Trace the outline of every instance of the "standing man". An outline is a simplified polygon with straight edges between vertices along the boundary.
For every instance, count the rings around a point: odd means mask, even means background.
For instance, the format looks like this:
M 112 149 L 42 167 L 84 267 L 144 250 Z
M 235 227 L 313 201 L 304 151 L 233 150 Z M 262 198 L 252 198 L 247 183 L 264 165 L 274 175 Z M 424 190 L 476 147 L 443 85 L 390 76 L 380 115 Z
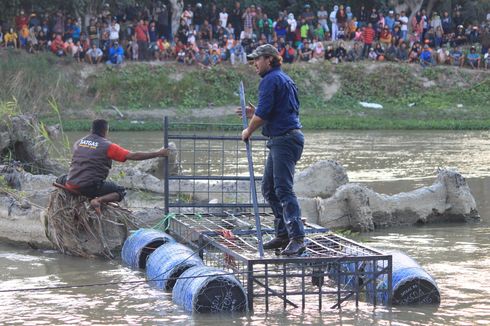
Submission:
M 304 143 L 304 136 L 301 130 L 299 115 L 300 106 L 297 88 L 292 79 L 281 70 L 282 58 L 276 48 L 269 44 L 261 45 L 249 55 L 247 59 L 253 59 L 257 74 L 262 78 L 259 87 L 258 105 L 256 109 L 250 105 L 246 109 L 246 114 L 250 121 L 249 125 L 242 133 L 242 140 L 247 141 L 257 129 L 262 126 L 262 134 L 269 138 L 267 145 L 269 152 L 264 172 L 262 184 L 262 194 L 271 207 L 275 218 L 275 238 L 264 244 L 264 249 L 286 248 L 280 252 L 284 255 L 299 255 L 305 250 L 304 237 L 304 230 L 299 203 L 293 190 L 293 183 L 295 167 L 302 154 Z
M 122 200 L 126 193 L 124 187 L 118 185 L 106 179 L 112 166 L 112 159 L 122 163 L 128 160 L 145 160 L 157 157 L 164 157 L 169 155 L 169 150 L 163 148 L 154 152 L 132 152 L 118 145 L 113 143 L 106 138 L 109 128 L 108 121 L 101 119 L 97 119 L 92 122 L 92 129 L 90 134 L 79 140 L 75 144 L 73 150 L 73 155 L 69 171 L 65 181 L 61 176 L 56 182 L 65 184 L 65 187 L 74 192 L 79 193 L 90 198 L 90 204 L 99 215 L 100 213 L 101 204 L 109 202 L 117 202 Z

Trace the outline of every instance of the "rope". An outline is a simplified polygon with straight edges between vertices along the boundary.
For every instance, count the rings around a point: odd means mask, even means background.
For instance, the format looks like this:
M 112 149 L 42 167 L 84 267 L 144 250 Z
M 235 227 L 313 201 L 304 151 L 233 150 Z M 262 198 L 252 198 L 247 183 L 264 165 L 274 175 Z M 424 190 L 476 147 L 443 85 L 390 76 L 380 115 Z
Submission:
M 151 281 L 162 281 L 175 280 L 180 278 L 183 279 L 188 279 L 204 277 L 210 277 L 222 275 L 240 275 L 252 273 L 271 272 L 284 272 L 282 267 L 271 269 L 255 269 L 252 271 L 230 272 L 226 272 L 217 274 L 211 274 L 195 276 L 183 277 L 173 277 L 157 279 L 132 281 L 107 282 L 95 283 L 84 284 L 68 285 L 59 286 L 37 287 L 30 288 L 12 289 L 0 289 L 0 293 L 16 292 L 31 291 L 29 292 L 37 291 L 56 290 L 78 288 L 82 288 L 104 286 L 112 286 L 126 284 L 138 284 L 136 285 L 147 283 Z M 329 264 L 337 263 L 340 258 L 337 258 L 335 261 L 327 263 L 308 263 L 307 267 L 311 268 L 320 267 L 325 267 Z M 190 256 L 194 255 L 197 251 Z

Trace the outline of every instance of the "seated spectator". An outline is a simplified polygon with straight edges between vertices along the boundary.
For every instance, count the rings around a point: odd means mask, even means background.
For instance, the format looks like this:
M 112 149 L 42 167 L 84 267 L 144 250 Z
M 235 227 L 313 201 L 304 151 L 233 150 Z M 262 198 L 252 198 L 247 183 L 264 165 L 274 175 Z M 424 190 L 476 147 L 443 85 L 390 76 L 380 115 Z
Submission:
M 398 62 L 397 54 L 398 54 L 399 49 L 395 44 L 393 39 L 391 43 L 388 47 L 385 52 L 385 56 L 386 60 L 394 62 Z
M 219 64 L 221 61 L 221 50 L 218 45 L 217 43 L 214 43 L 211 48 L 210 51 L 210 55 L 212 64 L 215 65 Z
M 374 50 L 376 54 L 376 61 L 384 61 L 385 59 L 385 53 L 384 49 L 379 42 L 377 43 L 376 44 Z
M 442 48 L 440 48 L 436 50 L 436 60 L 437 64 L 449 64 L 449 53 L 446 49 Z
M 313 44 L 313 58 L 318 59 L 323 59 L 324 57 L 325 47 L 324 49 L 323 42 L 319 40 L 315 40 Z
M 337 58 L 337 62 L 340 63 L 345 61 L 347 57 L 347 51 L 345 47 L 344 42 L 340 42 L 338 46 L 335 50 L 335 57 Z
M 73 41 L 70 37 L 69 39 L 67 39 L 63 46 L 64 47 L 64 51 L 66 56 L 70 56 L 74 58 L 77 58 L 78 56 L 78 52 L 79 48 L 78 47 Z
M 4 37 L 2 25 L 0 23 L 0 46 L 1 48 L 4 44 Z
M 85 59 L 87 63 L 92 64 L 98 64 L 102 61 L 103 55 L 103 53 L 101 49 L 97 47 L 96 43 L 94 42 L 93 42 L 90 49 L 86 52 Z
M 285 46 L 280 53 L 285 63 L 291 63 L 295 62 L 296 58 L 296 52 L 294 48 L 292 47 L 290 42 L 286 42 Z
M 4 36 L 5 46 L 8 48 L 18 48 L 18 36 L 17 34 L 12 27 L 11 27 L 7 33 L 6 32 Z
M 463 25 L 458 25 L 455 33 L 452 39 L 451 46 L 461 46 L 466 43 L 467 38 L 464 29 Z
M 419 47 L 419 43 L 417 42 L 413 44 L 408 54 L 408 63 L 415 63 L 419 61 L 419 53 L 420 55 Z
M 335 52 L 333 46 L 329 44 L 325 52 L 324 58 L 325 60 L 330 62 L 333 63 L 336 61 L 335 54 Z
M 449 53 L 449 61 L 451 65 L 456 66 L 462 67 L 464 63 L 464 56 L 462 52 L 460 47 L 454 46 L 450 52 Z
M 473 45 L 470 49 L 470 52 L 467 54 L 466 59 L 471 68 L 475 69 L 479 69 L 480 68 L 481 58 L 480 54 L 476 51 L 476 47 L 474 46 Z
M 186 51 L 186 55 L 184 61 L 185 64 L 189 65 L 193 65 L 195 61 L 195 57 L 194 52 L 191 48 L 187 48 Z
M 402 40 L 398 48 L 398 50 L 396 58 L 398 62 L 407 62 L 408 60 L 409 55 L 407 47 L 407 44 Z
M 235 42 L 233 47 L 230 50 L 230 61 L 232 65 L 233 65 L 238 62 L 239 63 L 246 64 L 247 60 L 245 50 L 241 44 L 240 42 Z
M 110 65 L 115 64 L 115 65 L 119 65 L 123 63 L 124 53 L 124 49 L 120 46 L 118 41 L 114 41 L 113 45 L 110 47 L 108 55 L 108 61 L 106 61 L 106 64 Z
M 198 53 L 196 53 L 195 58 L 196 61 L 198 65 L 202 68 L 210 68 L 211 64 L 211 59 L 209 54 L 206 50 L 204 47 L 200 48 Z
M 359 43 L 355 42 L 353 46 L 347 53 L 347 61 L 351 62 L 355 62 L 361 60 L 362 58 L 362 49 Z
M 166 40 L 164 36 L 160 37 L 162 38 L 159 38 L 156 45 L 157 45 L 158 51 L 154 54 L 156 54 L 156 59 L 160 60 L 165 60 L 170 58 L 171 56 L 171 47 L 170 43 Z
M 370 47 L 372 48 L 369 48 L 368 55 L 368 59 L 374 61 L 376 61 L 378 57 L 378 55 L 374 48 Z
M 304 44 L 302 48 L 299 51 L 299 55 L 298 53 L 299 59 L 300 61 L 307 62 L 311 60 L 313 56 L 313 53 L 308 40 L 305 40 L 303 44 Z
M 432 66 L 432 53 L 430 48 L 428 44 L 425 44 L 421 53 L 420 52 L 419 61 L 420 63 L 423 68 L 424 68 Z
M 384 26 L 379 36 L 379 41 L 383 47 L 384 48 L 388 48 L 390 45 L 392 41 L 392 35 L 388 27 L 389 26 Z
M 479 26 L 472 26 L 472 27 L 468 35 L 468 40 L 470 44 L 474 44 L 479 42 L 480 38 L 480 33 L 478 27 Z
M 52 52 L 56 55 L 60 57 L 65 55 L 65 51 L 64 45 L 65 45 L 60 34 L 56 34 L 51 42 L 50 48 Z

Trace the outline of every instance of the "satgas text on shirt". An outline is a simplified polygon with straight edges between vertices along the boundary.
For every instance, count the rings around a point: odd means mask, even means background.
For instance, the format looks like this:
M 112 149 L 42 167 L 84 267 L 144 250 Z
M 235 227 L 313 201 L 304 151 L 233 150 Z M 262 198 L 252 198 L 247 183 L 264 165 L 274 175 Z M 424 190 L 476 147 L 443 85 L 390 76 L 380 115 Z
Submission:
M 79 146 L 88 148 L 92 149 L 96 149 L 100 143 L 92 141 L 84 139 L 81 140 L 80 141 Z

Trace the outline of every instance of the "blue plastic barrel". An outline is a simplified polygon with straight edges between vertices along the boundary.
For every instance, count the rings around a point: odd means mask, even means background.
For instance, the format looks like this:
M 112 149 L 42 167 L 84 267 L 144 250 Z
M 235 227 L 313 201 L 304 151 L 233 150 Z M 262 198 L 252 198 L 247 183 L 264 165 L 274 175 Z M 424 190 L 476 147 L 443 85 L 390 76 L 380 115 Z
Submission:
M 127 238 L 123 246 L 121 254 L 123 262 L 127 265 L 135 269 L 140 268 L 145 269 L 147 257 L 155 250 L 163 244 L 169 242 L 176 242 L 173 238 L 164 232 L 153 229 L 139 229 Z
M 353 290 L 356 286 L 356 281 L 358 285 L 362 284 L 362 279 L 361 279 L 364 263 L 360 262 L 344 261 L 340 261 L 336 263 L 329 264 L 328 269 L 328 275 L 334 282 L 338 282 L 342 286 Z M 357 271 L 355 270 L 357 265 Z
M 172 290 L 176 280 L 183 272 L 192 267 L 199 266 L 204 266 L 203 262 L 197 254 L 187 247 L 178 243 L 170 242 L 164 244 L 155 250 L 148 258 L 146 264 L 146 273 L 150 284 L 162 290 Z
M 393 268 L 392 277 L 392 305 L 429 304 L 440 304 L 440 293 L 437 285 L 434 279 L 414 260 L 404 253 L 400 252 L 391 252 L 393 258 L 392 263 Z M 388 295 L 386 291 L 387 287 L 387 278 L 384 274 L 377 279 L 376 294 L 376 303 L 388 304 Z M 373 282 L 368 282 L 367 287 L 367 292 L 368 298 L 372 303 L 374 300 L 374 289 Z M 368 271 L 373 269 L 367 266 Z
M 247 297 L 244 289 L 241 283 L 232 275 L 221 270 L 215 268 L 203 266 L 197 266 L 188 269 L 177 279 L 172 293 L 174 303 L 181 305 L 187 312 L 213 313 L 222 312 L 243 312 L 247 310 Z

